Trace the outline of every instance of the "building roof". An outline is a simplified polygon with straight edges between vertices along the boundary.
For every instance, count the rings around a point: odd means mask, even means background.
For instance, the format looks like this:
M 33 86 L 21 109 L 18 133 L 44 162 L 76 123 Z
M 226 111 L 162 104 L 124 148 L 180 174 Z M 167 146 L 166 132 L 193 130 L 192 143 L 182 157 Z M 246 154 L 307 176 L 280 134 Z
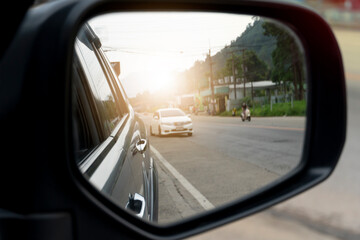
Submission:
M 227 86 L 214 86 L 214 95 L 218 95 L 227 94 L 229 93 L 229 86 L 225 85 Z M 209 96 L 213 93 L 211 93 L 211 89 L 208 89 L 204 90 L 200 92 L 200 96 L 205 97 L 205 96 Z
M 270 88 L 274 88 L 277 87 L 276 83 L 273 82 L 269 80 L 265 81 L 259 81 L 253 82 L 253 88 L 262 89 Z M 244 84 L 236 84 L 236 88 L 242 89 L 244 88 Z M 245 82 L 245 88 L 251 88 L 251 82 L 247 82 L 246 84 Z M 229 88 L 233 89 L 234 88 L 234 84 L 229 84 Z

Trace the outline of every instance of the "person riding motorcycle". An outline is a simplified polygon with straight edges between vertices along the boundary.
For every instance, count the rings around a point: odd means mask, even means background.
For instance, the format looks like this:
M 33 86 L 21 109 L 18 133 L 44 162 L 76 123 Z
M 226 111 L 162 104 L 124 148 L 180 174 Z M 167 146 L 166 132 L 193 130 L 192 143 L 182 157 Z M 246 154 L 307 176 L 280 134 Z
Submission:
M 242 112 L 245 116 L 245 112 L 247 108 L 247 104 L 245 102 L 243 103 L 242 104 Z
M 247 105 L 244 101 L 244 103 L 242 103 L 242 111 L 241 115 L 242 121 L 249 120 L 247 121 L 251 121 L 250 110 L 249 110 Z

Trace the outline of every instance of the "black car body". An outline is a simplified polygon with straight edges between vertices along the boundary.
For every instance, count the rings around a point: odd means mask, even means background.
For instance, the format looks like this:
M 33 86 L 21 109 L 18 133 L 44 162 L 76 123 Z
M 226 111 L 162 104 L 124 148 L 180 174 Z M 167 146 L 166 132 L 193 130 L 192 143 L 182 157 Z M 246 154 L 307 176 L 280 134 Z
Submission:
M 79 168 L 86 178 L 99 190 L 120 206 L 134 212 L 138 217 L 153 221 L 157 221 L 158 196 L 157 191 L 157 174 L 154 162 L 150 155 L 149 141 L 144 123 L 134 112 L 118 79 L 109 61 L 102 50 L 100 41 L 89 25 L 85 24 L 79 32 L 75 45 L 73 67 L 73 100 L 74 138 L 76 143 L 75 150 Z

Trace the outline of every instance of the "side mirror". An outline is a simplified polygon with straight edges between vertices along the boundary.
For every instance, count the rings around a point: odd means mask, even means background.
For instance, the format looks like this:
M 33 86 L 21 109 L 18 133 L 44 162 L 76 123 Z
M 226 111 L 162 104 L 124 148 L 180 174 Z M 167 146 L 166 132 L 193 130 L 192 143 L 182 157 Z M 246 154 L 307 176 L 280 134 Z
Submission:
M 153 0 L 150 5 L 140 1 L 118 1 L 63 1 L 59 3 L 46 3 L 29 10 L 0 63 L 1 83 L 7 88 L 0 88 L 0 132 L 5 140 L 1 147 L 2 154 L 14 156 L 19 161 L 4 161 L 0 169 L 0 185 L 5 212 L 17 207 L 15 200 L 24 193 L 12 190 L 21 184 L 26 187 L 41 181 L 56 184 L 38 184 L 36 192 L 28 191 L 29 202 L 24 209 L 10 217 L 26 221 L 39 213 L 52 229 L 62 226 L 61 234 L 87 240 L 105 236 L 110 239 L 126 238 L 175 239 L 185 238 L 255 213 L 298 194 L 325 180 L 334 170 L 342 150 L 346 135 L 346 95 L 344 71 L 340 51 L 332 31 L 325 21 L 315 13 L 297 5 L 261 0 L 250 1 L 192 0 L 165 1 Z M 240 118 L 210 117 L 200 116 L 205 125 L 193 126 L 179 122 L 153 129 L 160 136 L 146 138 L 148 154 L 131 159 L 130 150 L 142 136 L 127 97 L 133 95 L 107 75 L 111 67 L 103 58 L 100 43 L 91 30 L 75 36 L 82 25 L 91 18 L 119 10 L 126 19 L 116 26 L 125 40 L 130 42 L 128 33 L 145 33 L 139 43 L 146 44 L 152 35 L 163 51 L 166 33 L 160 39 L 155 31 L 134 31 L 133 27 L 143 26 L 146 22 L 140 15 L 154 19 L 149 11 L 159 14 L 159 10 L 167 10 L 169 14 L 161 13 L 166 24 L 158 24 L 169 28 L 165 32 L 174 33 L 174 24 L 170 24 L 176 11 L 205 17 L 204 13 L 218 14 L 231 12 L 237 18 L 247 14 L 251 22 L 262 20 L 267 21 L 255 26 L 264 28 L 259 33 L 267 41 L 232 44 L 231 51 L 223 52 L 224 58 L 217 58 L 215 49 L 210 49 L 206 59 L 201 54 L 205 73 L 222 59 L 224 67 L 238 59 L 243 61 L 255 56 L 251 50 L 256 46 L 273 47 L 267 52 L 271 60 L 273 51 L 279 48 L 276 53 L 286 53 L 289 58 L 273 59 L 288 66 L 304 67 L 285 75 L 302 74 L 304 82 L 289 82 L 302 78 L 292 78 L 280 83 L 258 81 L 245 77 L 241 84 L 231 83 L 226 86 L 213 85 L 215 72 L 210 72 L 209 87 L 205 78 L 203 84 L 209 88 L 200 91 L 201 103 L 212 112 L 234 107 L 229 98 L 240 99 L 241 93 L 246 98 L 246 88 L 280 88 L 303 85 L 306 95 L 298 91 L 297 98 L 305 98 L 307 108 L 302 112 L 305 116 L 294 127 L 259 124 L 251 126 L 240 123 Z M 16 139 L 18 135 L 33 136 L 42 141 L 39 149 L 37 140 L 25 145 L 25 151 L 37 156 L 31 164 L 18 156 Z M 161 137 L 165 133 L 182 133 L 186 126 L 189 135 L 195 130 L 198 137 L 207 138 L 211 132 L 213 139 L 199 145 L 179 137 Z M 249 149 L 241 146 L 259 147 L 251 142 L 255 139 L 267 144 L 266 153 L 257 151 L 262 157 L 251 162 L 242 156 L 251 156 Z M 179 213 L 176 202 L 187 194 L 191 202 L 182 205 L 197 207 Z M 282 150 L 281 165 L 267 160 L 271 153 L 278 154 L 278 145 Z M 98 86 L 95 77 L 99 72 L 105 77 L 108 91 Z M 108 118 L 93 118 L 92 106 L 102 109 Z M 35 220 L 32 224 L 48 236 L 60 231 L 42 231 L 42 221 Z M 18 171 L 19 164 L 25 166 L 10 183 L 6 182 L 9 173 Z M 273 108 L 271 95 L 265 95 L 264 108 Z M 167 63 L 153 61 L 148 63 L 149 68 L 159 65 L 165 71 Z M 32 108 L 35 103 L 48 97 L 44 108 Z M 192 20 L 185 29 L 189 29 L 188 35 L 201 32 L 190 31 L 189 26 L 203 26 Z M 176 222 L 166 222 L 169 208 L 174 214 Z M 21 124 L 21 115 L 32 115 L 27 125 Z M 82 79 L 84 70 L 92 74 L 84 86 Z M 289 161 L 289 149 L 297 150 L 294 160 Z M 143 188 L 146 203 L 135 193 Z M 112 65 L 116 74 L 120 74 L 120 63 Z M 300 46 L 297 56 L 291 57 L 295 45 Z M 142 86 L 128 77 L 126 83 L 132 82 L 137 89 Z M 166 193 L 162 188 L 168 184 L 170 189 L 180 190 Z M 184 34 L 179 40 L 179 44 L 186 39 L 196 39 Z M 159 70 L 152 75 L 157 81 L 162 74 Z M 329 118 L 329 113 L 337 109 L 336 118 Z M 217 128 L 208 132 L 207 122 Z M 137 71 L 143 71 L 145 67 L 134 64 Z M 147 56 L 136 51 L 124 51 L 128 53 Z M 100 20 L 97 29 L 99 33 L 104 22 Z M 18 236 L 29 234 L 20 228 Z M 231 22 L 221 30 L 233 25 L 241 20 Z M 284 122 L 290 119 L 279 117 L 277 122 Z M 2 219 L 1 228 L 10 225 Z M 173 42 L 165 55 L 172 53 Z M 146 193 L 145 186 L 155 186 Z M 142 20 L 135 24 L 130 17 Z M 120 98 L 125 99 L 124 104 L 117 104 Z M 200 181 L 213 177 L 215 181 Z M 108 127 L 117 124 L 112 132 Z M 231 139 L 224 131 L 232 132 Z M 115 33 L 110 25 L 108 33 Z M 180 58 L 178 52 L 171 59 Z M 249 134 L 255 134 L 253 138 L 245 138 Z M 100 88 L 90 93 L 93 86 Z M 63 201 L 53 201 L 54 196 Z M 124 45 L 132 50 L 132 44 Z M 287 106 L 291 107 L 293 103 L 288 101 Z M 120 109 L 122 114 L 113 114 Z M 282 137 L 272 142 L 275 136 Z M 224 181 L 217 181 L 224 175 Z M 209 39 L 205 38 L 204 48 Z M 283 168 L 284 161 L 289 167 Z M 178 22 L 184 23 L 182 16 Z M 281 31 L 290 32 L 286 36 Z M 288 38 L 296 38 L 291 43 Z M 236 32 L 239 37 L 243 32 Z M 165 192 L 166 198 L 160 195 Z
M 156 120 L 158 120 L 160 118 L 157 116 L 152 117 Z

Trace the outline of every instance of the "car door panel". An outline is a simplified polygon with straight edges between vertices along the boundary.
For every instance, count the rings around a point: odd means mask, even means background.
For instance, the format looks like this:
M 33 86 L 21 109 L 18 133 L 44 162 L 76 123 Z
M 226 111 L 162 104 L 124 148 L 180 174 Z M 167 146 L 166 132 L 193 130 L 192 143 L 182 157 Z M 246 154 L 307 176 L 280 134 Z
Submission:
M 99 116 L 101 123 L 98 130 L 102 132 L 102 136 L 108 136 L 103 141 L 87 159 L 82 161 L 79 167 L 81 171 L 91 184 L 106 196 L 110 197 L 114 202 L 125 209 L 129 201 L 129 195 L 137 193 L 143 188 L 143 177 L 139 180 L 134 176 L 133 165 L 135 163 L 142 165 L 132 155 L 131 151 L 140 135 L 134 128 L 135 123 L 133 114 L 124 114 L 124 105 L 120 105 L 120 93 L 115 88 L 115 84 L 108 68 L 106 61 L 89 39 L 84 38 L 78 41 L 75 46 L 77 56 L 84 72 L 83 77 L 83 83 L 89 85 L 89 99 L 94 98 L 95 106 L 97 111 L 93 113 L 95 117 Z M 137 134 L 134 140 L 134 132 Z M 141 169 L 137 170 L 142 173 Z
M 129 194 L 134 194 L 137 190 L 132 169 L 131 164 L 132 159 L 129 150 L 131 148 L 131 144 L 128 137 L 132 134 L 132 127 L 131 129 L 132 121 L 129 117 L 127 120 L 124 126 L 119 134 L 117 138 L 117 143 L 121 149 L 121 156 L 124 161 L 119 161 L 117 166 L 114 168 L 114 172 L 113 179 L 109 179 L 109 191 L 104 193 L 108 193 L 115 202 L 122 207 L 125 208 L 129 200 Z

